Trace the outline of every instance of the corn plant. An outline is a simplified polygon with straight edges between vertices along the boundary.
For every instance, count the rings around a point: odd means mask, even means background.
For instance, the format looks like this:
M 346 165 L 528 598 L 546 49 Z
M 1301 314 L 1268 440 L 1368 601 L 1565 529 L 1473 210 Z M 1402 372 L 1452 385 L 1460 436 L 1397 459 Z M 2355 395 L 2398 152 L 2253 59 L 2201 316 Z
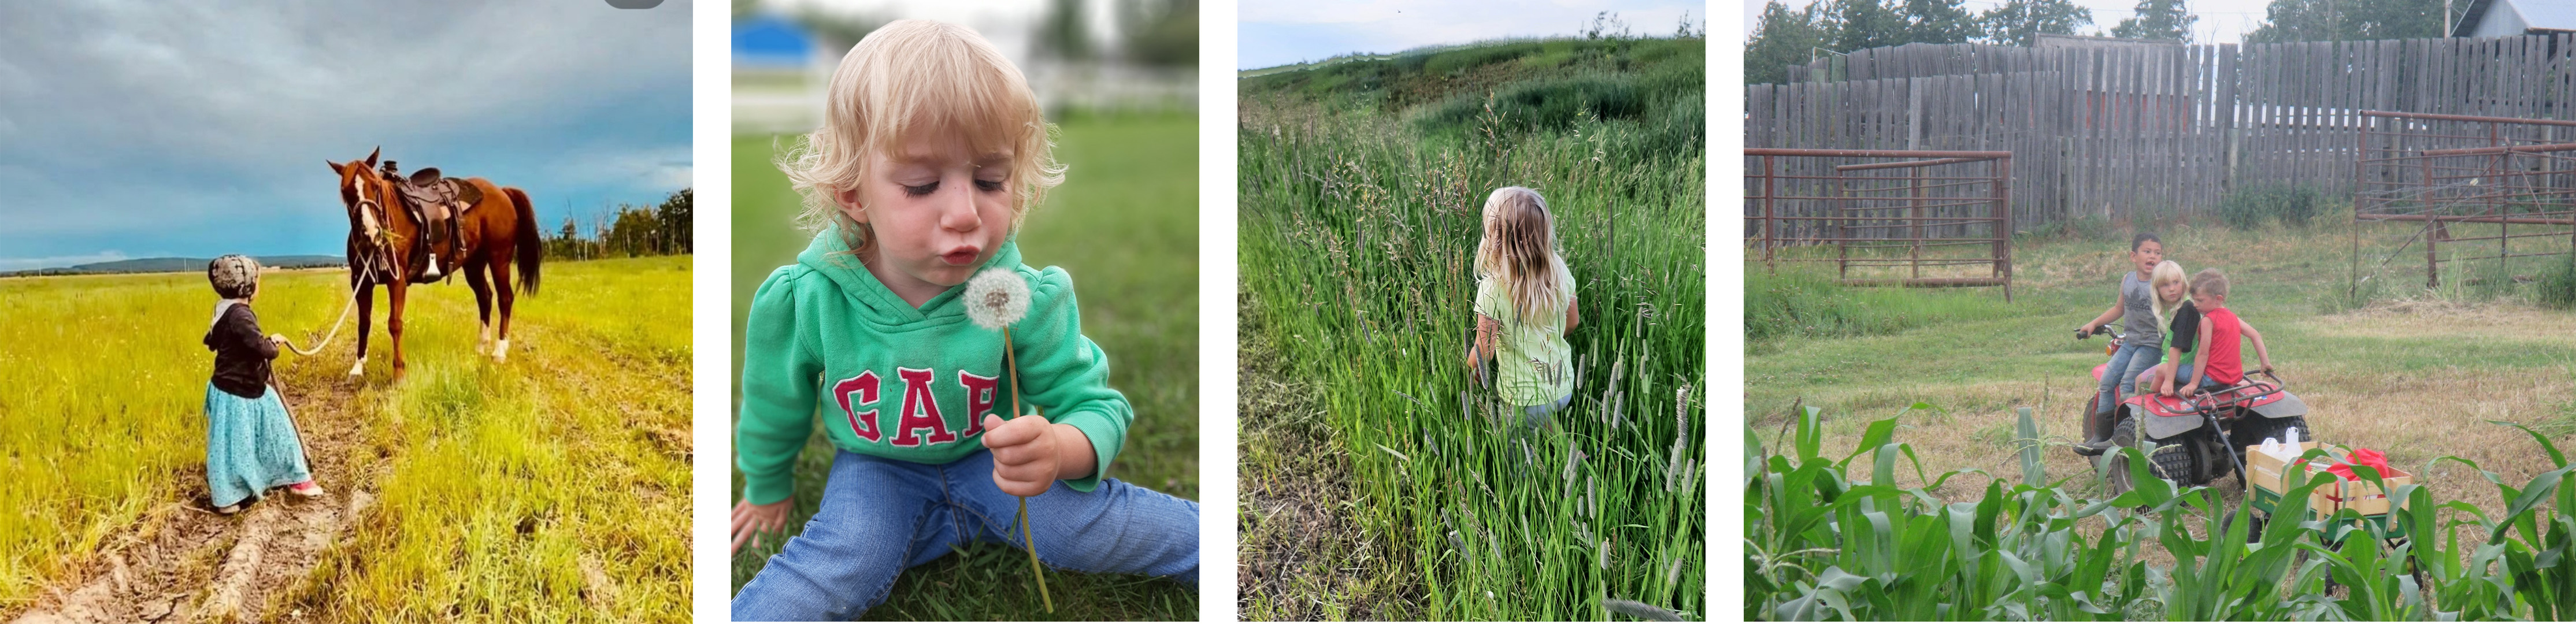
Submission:
M 2382 474 L 2366 465 L 2353 470 L 2400 501 L 2391 529 L 2375 529 L 2349 508 L 2311 519 L 2308 495 L 2337 479 L 2320 471 L 2293 483 L 2258 530 L 2250 500 L 2227 505 L 2216 488 L 2176 486 L 2147 472 L 2143 448 L 2119 448 L 2136 488 L 2106 500 L 2079 497 L 2066 486 L 2079 475 L 2050 483 L 2040 465 L 2041 438 L 2027 408 L 2020 412 L 2016 440 L 2023 474 L 2017 484 L 1994 478 L 1973 501 L 1946 501 L 1933 493 L 1954 477 L 1984 472 L 1973 468 L 1928 476 L 1910 446 L 1892 440 L 1900 415 L 1868 424 L 1857 448 L 1837 459 L 1822 455 L 1819 411 L 1808 407 L 1779 455 L 1769 452 L 1754 429 L 1746 428 L 1745 537 L 1746 619 L 1807 620 L 2119 620 L 2153 617 L 2175 620 L 2553 620 L 2576 616 L 2576 563 L 2568 544 L 2576 539 L 2576 517 L 2562 512 L 2576 503 L 2576 490 L 2558 487 L 2572 467 L 2544 435 L 2531 434 L 2558 467 L 2516 487 L 2464 458 L 2444 457 L 2426 463 L 2457 462 L 2476 469 L 2511 501 L 2500 516 L 2458 500 L 2436 503 L 2432 487 L 2410 483 L 2389 490 Z M 2151 567 L 2140 554 L 2151 542 L 2176 563 Z M 1899 467 L 1912 467 L 1918 487 L 1900 487 Z M 1850 475 L 1862 454 L 1870 454 L 1865 481 Z M 2461 528 L 2482 528 L 2485 539 L 2462 542 Z

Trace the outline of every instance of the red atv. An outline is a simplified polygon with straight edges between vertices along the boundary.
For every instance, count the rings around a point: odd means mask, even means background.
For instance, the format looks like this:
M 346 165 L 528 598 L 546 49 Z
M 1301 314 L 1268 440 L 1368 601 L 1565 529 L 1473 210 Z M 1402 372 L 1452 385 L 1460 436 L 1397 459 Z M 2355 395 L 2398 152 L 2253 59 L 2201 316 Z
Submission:
M 2149 393 L 2124 399 L 2106 419 L 2095 416 L 2098 396 L 2087 404 L 2086 431 L 2088 440 L 2100 439 L 2104 432 L 2099 427 L 2108 427 L 2109 446 L 2076 446 L 2078 455 L 2096 455 L 2109 448 L 2137 445 L 2141 438 L 2158 446 L 2149 454 L 2151 474 L 2187 486 L 2208 484 L 2234 473 L 2240 491 L 2244 486 L 2242 448 L 2269 438 L 2285 440 L 2293 429 L 2303 441 L 2315 439 L 2304 418 L 2308 409 L 2270 369 L 2257 369 L 2232 386 L 2199 389 L 2195 395 L 2170 397 Z M 2130 488 L 2125 456 L 2114 455 L 2109 464 L 2111 491 L 2115 495 Z M 2094 368 L 2096 383 L 2107 373 L 2107 362 Z

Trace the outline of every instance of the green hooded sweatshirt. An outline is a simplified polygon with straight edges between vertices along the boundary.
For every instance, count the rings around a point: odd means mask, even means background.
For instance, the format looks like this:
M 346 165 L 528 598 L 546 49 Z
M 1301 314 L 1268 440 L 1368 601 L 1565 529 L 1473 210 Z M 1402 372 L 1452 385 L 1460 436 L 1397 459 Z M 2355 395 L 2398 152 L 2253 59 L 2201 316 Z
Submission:
M 836 226 L 817 235 L 795 264 L 776 269 L 755 292 L 746 323 L 736 444 L 738 467 L 745 474 L 744 499 L 757 504 L 774 503 L 792 495 L 796 457 L 810 436 L 817 411 L 834 447 L 854 453 L 926 464 L 949 464 L 981 450 L 982 415 L 1011 411 L 1012 382 L 1005 367 L 1001 332 L 974 325 L 960 300 L 965 286 L 953 287 L 915 308 L 880 283 L 847 248 Z M 1134 411 L 1122 394 L 1108 387 L 1107 355 L 1081 333 L 1072 280 L 1062 268 L 1032 269 L 1022 264 L 1015 242 L 1006 242 L 985 267 L 1010 267 L 1030 282 L 1032 295 L 1028 314 L 1011 327 L 1025 412 L 1042 410 L 1050 422 L 1073 425 L 1087 435 L 1097 454 L 1097 469 L 1089 477 L 1065 482 L 1077 491 L 1092 491 L 1120 448 Z

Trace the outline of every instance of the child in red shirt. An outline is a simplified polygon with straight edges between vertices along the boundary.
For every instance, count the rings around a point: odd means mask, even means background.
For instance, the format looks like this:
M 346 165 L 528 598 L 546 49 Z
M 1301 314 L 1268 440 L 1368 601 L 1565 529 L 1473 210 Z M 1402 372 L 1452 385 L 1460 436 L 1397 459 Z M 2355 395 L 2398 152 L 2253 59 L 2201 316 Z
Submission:
M 2194 304 L 2203 317 L 2198 329 L 2198 341 L 2202 348 L 2200 375 L 2194 375 L 2189 371 L 2178 371 L 2176 376 L 2163 381 L 2160 388 L 2171 396 L 2175 377 L 2191 380 L 2180 389 L 2180 394 L 2189 396 L 2205 386 L 2214 389 L 2235 385 L 2243 380 L 2244 374 L 2241 364 L 2241 338 L 2252 339 L 2262 369 L 2271 369 L 2268 350 L 2258 331 L 2225 307 L 2229 285 L 2227 278 L 2215 268 L 2202 270 L 2191 279 Z

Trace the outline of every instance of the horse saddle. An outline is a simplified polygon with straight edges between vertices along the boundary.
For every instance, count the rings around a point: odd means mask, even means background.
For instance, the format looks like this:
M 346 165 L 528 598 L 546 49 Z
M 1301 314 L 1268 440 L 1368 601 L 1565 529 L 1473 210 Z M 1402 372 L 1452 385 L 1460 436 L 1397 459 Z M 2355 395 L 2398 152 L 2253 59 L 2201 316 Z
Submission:
M 457 238 L 458 219 L 464 211 L 482 200 L 481 190 L 459 179 L 443 177 L 436 167 L 418 169 L 407 178 L 394 178 L 393 182 L 406 207 L 417 223 L 425 224 L 423 231 L 427 244 L 419 247 L 411 264 L 418 266 L 431 261 L 426 257 L 428 249 Z
M 459 215 L 467 207 L 479 203 L 482 199 L 479 189 L 458 179 L 443 177 L 437 167 L 418 169 L 406 179 L 398 179 L 396 186 L 415 212 L 425 209 L 445 208 Z

